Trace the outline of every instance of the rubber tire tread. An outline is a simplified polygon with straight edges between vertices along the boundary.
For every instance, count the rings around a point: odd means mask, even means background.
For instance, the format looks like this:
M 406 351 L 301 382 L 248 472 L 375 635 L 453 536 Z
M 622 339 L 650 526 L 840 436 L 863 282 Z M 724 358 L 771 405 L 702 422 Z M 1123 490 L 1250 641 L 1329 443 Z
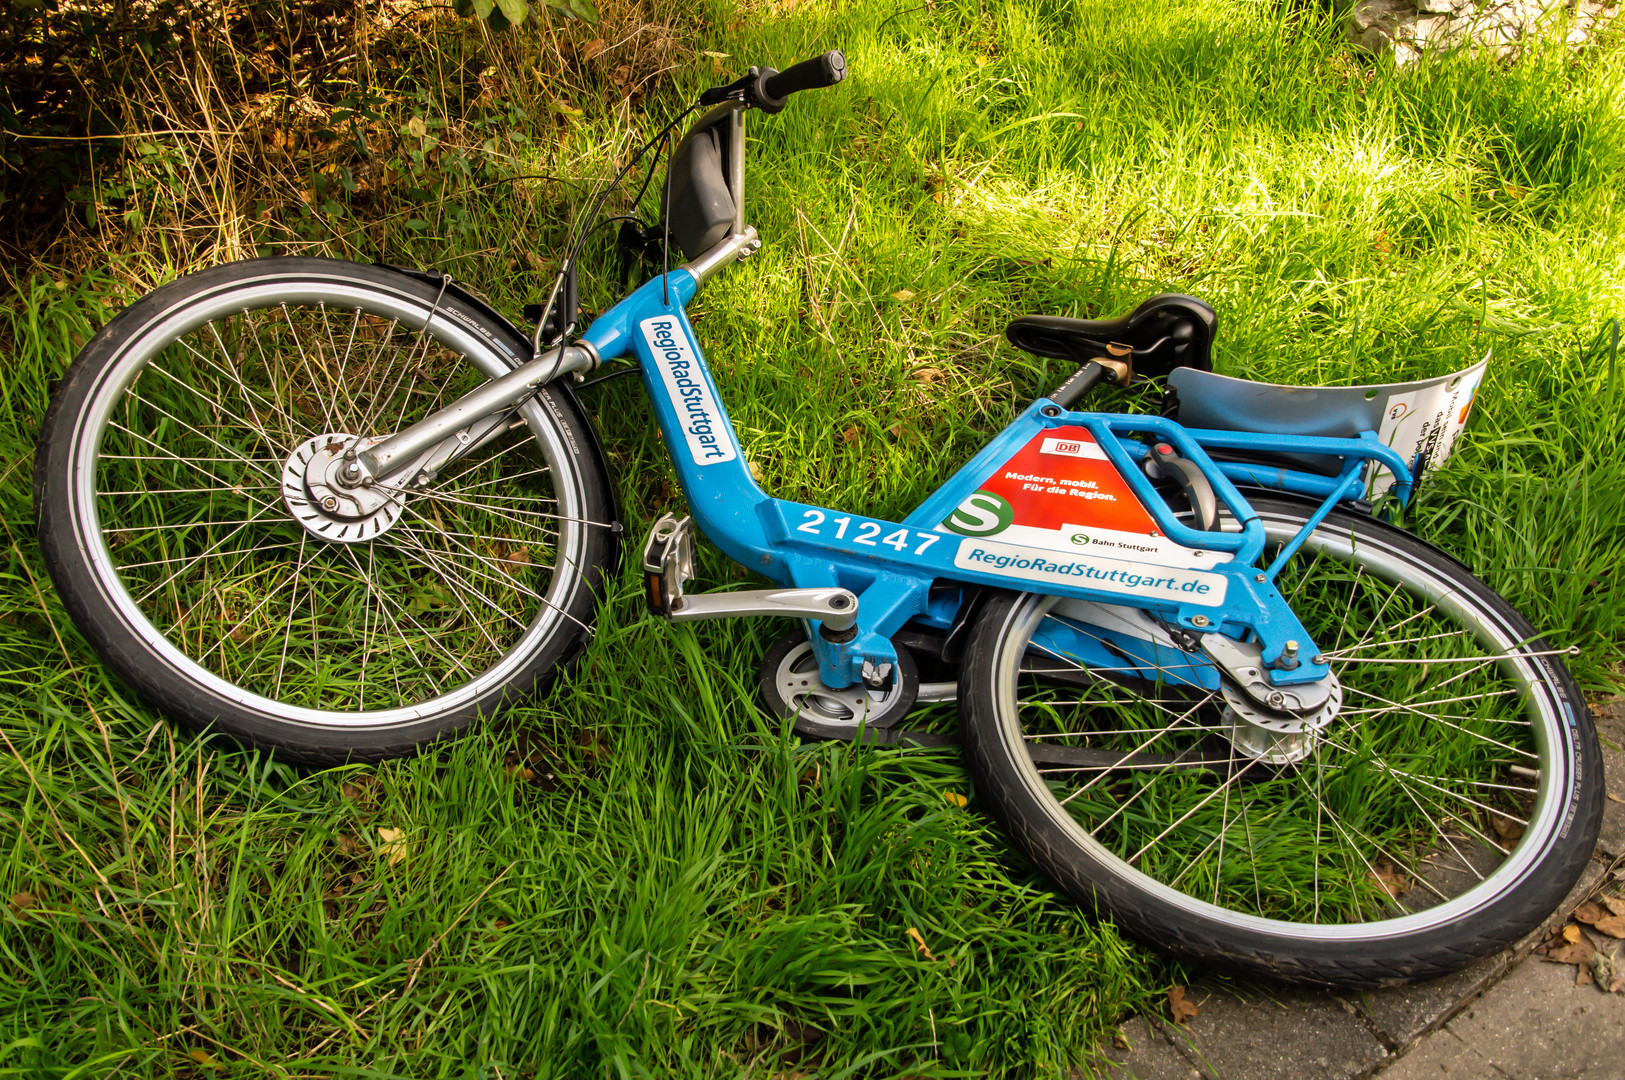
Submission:
M 961 735 L 977 790 L 1018 847 L 1073 899 L 1114 922 L 1132 937 L 1179 958 L 1224 973 L 1314 986 L 1370 988 L 1398 985 L 1445 975 L 1510 945 L 1542 924 L 1563 901 L 1590 859 L 1601 824 L 1604 790 L 1599 740 L 1578 684 L 1556 657 L 1540 658 L 1561 703 L 1569 706 L 1574 745 L 1568 748 L 1577 778 L 1569 794 L 1573 818 L 1567 836 L 1554 837 L 1549 853 L 1510 892 L 1444 926 L 1376 942 L 1309 941 L 1272 936 L 1175 909 L 1096 863 L 1046 812 L 1016 769 L 1003 738 L 993 699 L 994 671 L 1001 630 L 1024 594 L 1006 593 L 989 600 L 974 631 L 961 674 Z M 1336 510 L 1323 526 L 1346 530 L 1368 541 L 1377 540 L 1426 564 L 1435 573 L 1454 578 L 1505 626 L 1537 650 L 1547 648 L 1525 618 L 1447 553 L 1403 531 L 1366 516 Z M 1255 509 L 1307 517 L 1316 505 L 1285 496 L 1246 493 Z
M 72 446 L 78 427 L 76 421 L 105 366 L 115 360 L 123 340 L 207 290 L 277 275 L 305 278 L 315 273 L 404 295 L 429 303 L 468 326 L 478 326 L 513 367 L 532 356 L 531 342 L 509 325 L 412 276 L 382 267 L 308 257 L 277 257 L 228 263 L 182 277 L 146 295 L 116 316 L 85 345 L 54 392 L 36 445 L 33 492 L 37 533 L 46 567 L 72 620 L 102 661 L 146 702 L 188 729 L 224 735 L 241 745 L 270 752 L 280 761 L 307 767 L 378 761 L 419 752 L 428 742 L 457 735 L 479 721 L 490 720 L 518 702 L 546 693 L 574 664 L 584 648 L 618 555 L 618 531 L 588 527 L 582 557 L 587 587 L 575 591 L 566 617 L 510 680 L 458 710 L 410 723 L 374 728 L 317 727 L 286 722 L 218 697 L 179 676 L 126 625 L 103 595 L 99 580 L 86 564 L 71 520 Z M 598 522 L 614 521 L 614 503 L 608 471 L 589 421 L 573 394 L 547 391 L 552 400 L 545 412 L 562 423 L 567 443 L 574 444 L 585 518 Z

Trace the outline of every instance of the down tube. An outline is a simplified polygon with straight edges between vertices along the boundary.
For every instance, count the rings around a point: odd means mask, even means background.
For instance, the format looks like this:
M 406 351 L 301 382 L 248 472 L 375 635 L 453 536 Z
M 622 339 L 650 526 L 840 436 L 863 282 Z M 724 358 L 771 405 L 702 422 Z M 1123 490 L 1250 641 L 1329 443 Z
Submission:
M 682 307 L 663 303 L 658 289 L 641 289 L 631 299 L 642 299 L 629 320 L 631 343 L 639 359 L 644 384 L 693 518 L 701 532 L 735 561 L 781 584 L 790 584 L 792 575 L 766 535 L 757 508 L 769 499 L 756 483 Z

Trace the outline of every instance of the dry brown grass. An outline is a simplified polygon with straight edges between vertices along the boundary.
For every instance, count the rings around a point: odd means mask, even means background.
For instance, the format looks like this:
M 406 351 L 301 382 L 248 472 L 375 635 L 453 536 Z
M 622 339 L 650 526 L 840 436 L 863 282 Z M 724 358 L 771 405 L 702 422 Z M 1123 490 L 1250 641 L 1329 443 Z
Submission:
M 602 21 L 593 26 L 544 12 L 529 26 L 501 32 L 456 16 L 446 4 L 377 0 L 152 0 L 136 5 L 108 2 L 106 37 L 157 42 L 152 49 L 92 50 L 64 23 L 0 21 L 0 34 L 20 44 L 2 71 L 12 109 L 0 136 L 13 163 L 0 219 L 0 248 L 13 271 L 42 262 L 70 269 L 123 259 L 142 282 L 197 265 L 273 252 L 311 252 L 365 259 L 405 260 L 432 250 L 542 272 L 545 263 L 524 242 L 555 236 L 572 203 L 639 134 L 643 109 L 693 57 L 695 27 L 659 0 L 602 5 Z

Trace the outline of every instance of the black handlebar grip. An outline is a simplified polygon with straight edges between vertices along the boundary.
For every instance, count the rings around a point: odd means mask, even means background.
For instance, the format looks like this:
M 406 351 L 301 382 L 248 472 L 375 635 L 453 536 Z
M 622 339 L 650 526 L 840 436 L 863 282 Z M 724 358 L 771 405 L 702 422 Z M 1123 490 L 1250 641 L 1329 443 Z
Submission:
M 791 93 L 834 85 L 846 78 L 847 70 L 844 55 L 838 50 L 831 50 L 822 55 L 803 61 L 782 72 L 764 72 L 759 85 L 765 111 L 779 111 Z

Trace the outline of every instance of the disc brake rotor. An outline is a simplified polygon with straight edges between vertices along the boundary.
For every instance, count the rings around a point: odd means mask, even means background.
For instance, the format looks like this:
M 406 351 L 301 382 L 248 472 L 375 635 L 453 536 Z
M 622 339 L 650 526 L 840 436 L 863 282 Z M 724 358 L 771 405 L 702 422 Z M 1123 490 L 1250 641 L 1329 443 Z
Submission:
M 345 433 L 328 433 L 315 436 L 298 445 L 285 463 L 282 479 L 283 501 L 295 519 L 311 534 L 323 540 L 342 543 L 356 543 L 376 539 L 399 520 L 405 507 L 402 495 L 379 484 L 369 487 L 349 487 L 340 482 L 338 474 L 346 463 L 344 453 L 353 443 L 358 452 L 381 440 L 377 439 L 359 440 Z
M 1241 690 L 1225 682 L 1221 689 L 1226 703 L 1223 712 L 1224 735 L 1243 756 L 1275 765 L 1285 765 L 1304 759 L 1312 753 L 1317 741 L 1317 733 L 1326 727 L 1339 713 L 1343 699 L 1341 684 L 1332 676 L 1327 676 L 1330 692 L 1322 705 L 1313 711 L 1302 714 L 1275 711 L 1264 708 Z

